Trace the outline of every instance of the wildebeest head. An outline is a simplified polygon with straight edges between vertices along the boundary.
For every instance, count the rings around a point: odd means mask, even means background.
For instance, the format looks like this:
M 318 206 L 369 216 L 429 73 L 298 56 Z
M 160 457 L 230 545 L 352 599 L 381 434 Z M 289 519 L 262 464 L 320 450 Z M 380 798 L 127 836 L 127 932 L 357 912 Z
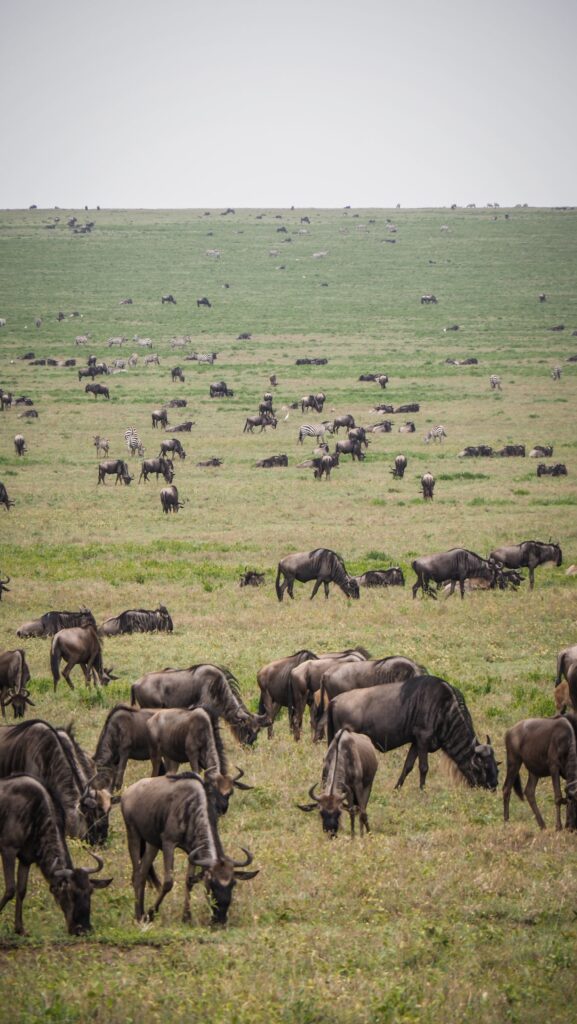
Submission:
M 85 839 L 90 845 L 102 845 L 108 837 L 109 823 L 109 815 L 112 804 L 110 792 L 106 789 L 95 789 L 92 785 L 97 776 L 95 775 L 86 785 L 80 800 L 80 809 L 86 822 L 87 828 Z
M 205 787 L 208 792 L 208 799 L 213 803 L 217 816 L 221 816 L 226 814 L 234 788 L 245 790 L 249 790 L 255 787 L 239 781 L 245 773 L 237 767 L 237 774 L 234 778 L 228 775 L 208 772 L 205 776 Z
M 26 705 L 35 706 L 34 702 L 30 698 L 28 689 L 22 689 L 20 690 L 14 690 L 10 691 L 8 696 L 4 702 L 5 707 L 12 703 L 14 718 L 23 718 L 26 710 Z
M 250 871 L 238 870 L 249 865 L 253 859 L 253 855 L 243 847 L 246 858 L 243 862 L 237 862 L 224 855 L 220 856 L 216 861 L 212 860 L 208 861 L 196 860 L 194 851 L 189 856 L 190 865 L 199 869 L 196 873 L 189 876 L 189 882 L 190 886 L 203 880 L 212 912 L 212 925 L 225 925 L 232 897 L 232 892 L 237 880 L 248 880 L 253 878 L 258 874 L 259 870 Z
M 349 577 L 346 581 L 344 589 L 348 597 L 355 599 L 360 599 L 360 590 L 358 582 L 353 577 Z
M 234 734 L 241 744 L 248 746 L 252 746 L 255 742 L 261 729 L 270 726 L 270 721 L 267 714 L 255 715 L 257 714 L 248 714 L 241 711 L 230 724 Z
M 103 667 L 102 672 L 100 676 L 100 681 L 103 685 L 107 685 L 109 682 L 117 680 L 119 678 L 113 674 L 113 666 L 108 667 L 110 668 Z
M 94 879 L 89 877 L 102 869 L 104 862 L 99 856 L 92 854 L 97 863 L 97 867 L 88 869 L 76 868 L 69 868 L 59 869 L 54 872 L 50 887 L 51 891 L 64 913 L 70 935 L 81 935 L 91 931 L 90 912 L 92 890 L 105 888 L 111 884 L 112 879 Z
M 339 829 L 340 821 L 343 809 L 348 809 L 345 799 L 344 794 L 322 794 L 319 798 L 315 794 L 316 784 L 309 789 L 309 795 L 314 803 L 303 805 L 298 804 L 297 807 L 303 811 L 308 812 L 315 810 L 319 811 L 321 818 L 323 830 L 332 838 L 336 837 Z
M 476 781 L 476 785 L 494 791 L 497 789 L 498 781 L 498 770 L 499 764 L 496 760 L 490 737 L 487 735 L 485 744 L 476 743 L 473 759 L 473 770 Z

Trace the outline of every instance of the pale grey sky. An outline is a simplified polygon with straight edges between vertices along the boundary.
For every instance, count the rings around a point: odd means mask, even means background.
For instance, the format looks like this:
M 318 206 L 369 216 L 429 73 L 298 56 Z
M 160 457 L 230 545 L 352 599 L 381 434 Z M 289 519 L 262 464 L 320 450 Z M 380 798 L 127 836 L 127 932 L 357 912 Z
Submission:
M 496 202 L 502 205 L 577 205 L 577 139 L 575 130 L 577 6 L 570 0 L 154 0 L 4 0 L 0 16 L 0 207 L 44 206 L 163 207 L 281 206 L 417 206 Z

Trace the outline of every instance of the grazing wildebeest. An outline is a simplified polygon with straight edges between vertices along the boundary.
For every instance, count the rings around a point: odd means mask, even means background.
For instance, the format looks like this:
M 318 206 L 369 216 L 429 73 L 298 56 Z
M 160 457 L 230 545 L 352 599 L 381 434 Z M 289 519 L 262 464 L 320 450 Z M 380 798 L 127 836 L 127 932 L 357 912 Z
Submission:
M 368 570 L 364 573 L 354 577 L 360 586 L 371 588 L 375 587 L 392 586 L 405 586 L 405 579 L 402 569 L 398 567 L 393 567 L 385 569 Z
M 95 879 L 90 876 L 102 869 L 104 861 L 95 854 L 90 854 L 97 861 L 97 867 L 90 869 L 75 868 L 66 843 L 64 825 L 64 808 L 55 793 L 50 793 L 41 781 L 33 775 L 20 772 L 0 781 L 0 849 L 4 871 L 5 891 L 0 904 L 0 912 L 16 894 L 14 932 L 24 935 L 23 908 L 30 866 L 37 864 L 48 883 L 53 896 L 64 913 L 69 934 L 81 935 L 91 931 L 90 912 L 92 890 L 106 888 L 113 879 Z M 15 882 L 15 866 L 18 860 L 17 878 Z
M 378 764 L 375 750 L 369 737 L 342 729 L 337 732 L 327 751 L 323 764 L 321 787 L 322 791 L 319 797 L 315 795 L 316 785 L 309 788 L 309 795 L 313 803 L 306 805 L 296 805 L 303 811 L 319 810 L 323 829 L 333 838 L 338 834 L 342 810 L 349 811 L 352 837 L 355 832 L 355 816 L 359 815 L 359 829 L 361 836 L 364 829 L 370 831 L 366 810 Z
M 166 482 L 170 484 L 174 477 L 174 469 L 171 461 L 160 457 L 155 459 L 150 459 L 142 461 L 140 477 L 138 482 L 144 478 L 144 482 L 147 482 L 149 475 L 155 474 L 157 482 L 159 475 L 162 475 Z
M 416 676 L 427 675 L 427 668 L 404 656 L 390 656 L 380 659 L 355 660 L 330 663 L 322 676 L 319 691 L 314 696 L 313 706 L 311 710 L 311 726 L 314 722 L 314 742 L 322 739 L 326 724 L 328 707 L 330 700 L 342 693 L 355 689 L 359 689 L 397 682 Z
M 287 556 L 278 563 L 275 586 L 278 600 L 282 602 L 285 590 L 288 591 L 289 597 L 293 599 L 294 580 L 301 582 L 316 580 L 310 598 L 313 599 L 322 583 L 324 587 L 325 597 L 328 598 L 329 590 L 329 583 L 333 582 L 350 598 L 358 599 L 360 595 L 357 582 L 348 574 L 341 557 L 330 549 L 319 548 L 309 552 L 295 553 Z
M 131 686 L 131 704 L 142 707 L 160 709 L 176 707 L 184 708 L 201 705 L 214 711 L 226 719 L 233 734 L 241 743 L 250 745 L 254 742 L 260 729 L 269 723 L 267 716 L 255 715 L 248 710 L 241 699 L 238 681 L 228 669 L 210 664 L 198 664 L 186 669 L 166 669 L 162 671 L 147 673 Z
M 304 412 L 306 408 L 311 408 L 320 413 L 322 413 L 326 397 L 324 393 L 320 392 L 316 394 L 310 394 L 307 396 L 303 396 L 300 403 L 301 407 L 301 412 Z
M 435 484 L 435 479 L 430 472 L 426 472 L 421 479 L 421 485 L 423 497 L 424 500 L 433 500 L 433 495 Z
M 529 453 L 529 458 L 548 458 L 553 456 L 553 446 L 535 445 L 533 449 Z
M 130 609 L 123 612 L 118 616 L 106 619 L 98 628 L 98 635 L 103 636 L 115 636 L 123 634 L 139 633 L 160 631 L 173 632 L 173 623 L 167 608 L 162 604 L 156 610 Z
M 345 441 L 337 441 L 335 448 L 335 452 L 338 456 L 350 454 L 354 463 L 355 460 L 362 461 L 367 457 L 362 450 L 361 442 L 358 440 L 348 439 Z
M 101 451 L 103 455 L 109 455 L 109 450 L 110 444 L 109 440 L 96 434 L 93 438 L 93 443 L 96 449 L 97 458 L 100 455 Z
M 205 786 L 209 789 L 218 816 L 226 814 L 235 787 L 244 790 L 253 789 L 250 785 L 239 781 L 245 773 L 237 767 L 236 777 L 230 774 L 217 716 L 214 711 L 199 707 L 194 709 L 171 709 L 156 711 L 147 721 L 146 725 L 149 736 L 153 777 L 157 777 L 164 766 L 168 775 L 176 772 L 182 763 L 189 762 L 191 771 L 198 773 L 204 771 Z
M 251 863 L 252 855 L 246 849 L 244 862 L 236 862 L 225 855 L 217 829 L 215 811 L 200 778 L 192 772 L 181 775 L 162 778 L 141 779 L 126 790 L 121 799 L 121 808 L 127 832 L 128 846 L 133 868 L 133 884 L 135 895 L 135 916 L 137 920 L 152 921 L 166 895 L 173 887 L 174 852 L 177 848 L 184 850 L 188 859 L 183 917 L 185 923 L 190 921 L 190 891 L 195 883 L 203 881 L 209 898 L 213 924 L 225 924 L 232 897 L 232 891 L 237 879 L 246 880 L 254 877 L 259 872 L 237 870 Z M 155 905 L 144 915 L 144 892 L 147 879 L 152 881 L 159 892 Z M 164 880 L 161 887 L 153 868 L 153 862 L 161 848 L 164 861 Z
M 161 442 L 159 457 L 164 457 L 171 454 L 173 459 L 175 454 L 182 460 L 186 459 L 186 453 L 182 446 L 181 442 L 177 439 L 172 438 Z
M 437 299 L 434 294 L 426 294 L 422 295 L 420 300 L 421 304 L 437 304 Z
M 304 662 L 318 658 L 311 650 L 303 649 L 290 656 L 278 659 L 262 667 L 257 674 L 257 681 L 260 690 L 259 705 L 259 714 L 268 716 L 268 737 L 272 739 L 274 722 L 281 707 L 287 707 L 289 711 L 289 724 L 294 735 L 293 720 L 293 700 L 291 684 L 291 670 Z
M 261 414 L 256 416 L 247 417 L 243 430 L 243 432 L 248 432 L 253 433 L 255 427 L 260 427 L 260 434 L 269 426 L 276 430 L 277 423 L 277 419 L 273 416 L 269 414 Z
M 220 381 L 214 383 L 209 386 L 209 395 L 211 398 L 218 397 L 234 397 L 234 390 L 229 389 L 225 381 Z
M 15 451 L 18 456 L 22 456 L 28 451 L 25 440 L 24 436 L 20 434 L 16 434 L 14 438 L 14 445 Z
M 548 466 L 541 462 L 537 467 L 537 476 L 540 477 L 544 475 L 547 475 L 555 477 L 564 476 L 568 475 L 566 464 L 559 463 Z
M 551 777 L 555 799 L 557 831 L 562 828 L 561 815 L 561 805 L 569 801 L 574 804 L 577 799 L 577 749 L 576 744 L 577 718 L 570 713 L 565 716 L 556 716 L 552 718 L 533 718 L 520 721 L 505 733 L 505 742 L 507 765 L 507 774 L 503 788 L 504 820 L 509 821 L 509 805 L 512 788 L 521 800 L 525 794 L 541 830 L 547 827 L 535 800 L 535 788 L 540 778 Z M 528 769 L 529 777 L 523 794 L 519 773 L 523 765 Z M 567 799 L 562 798 L 560 778 L 567 780 Z M 575 807 L 571 816 L 568 810 L 568 817 L 575 817 Z
M 178 366 L 171 369 L 171 376 L 172 382 L 179 381 L 183 383 L 185 382 L 185 377 L 183 372 L 180 366 Z
M 161 506 L 164 513 L 176 513 L 185 506 L 179 499 L 178 490 L 175 485 L 171 485 L 161 489 L 160 496 Z
M 68 627 L 91 625 L 96 628 L 96 622 L 90 610 L 83 605 L 78 612 L 60 611 L 49 611 L 36 620 L 29 621 L 18 628 L 16 635 L 20 637 L 36 637 L 53 636 L 60 630 Z
M 169 294 L 167 295 L 163 295 L 161 298 L 161 303 L 163 304 L 168 303 L 175 304 L 176 306 L 176 301 L 172 295 L 173 294 Z
M 535 568 L 544 564 L 551 563 L 559 567 L 562 563 L 562 553 L 560 545 L 531 540 L 515 545 L 510 545 L 495 549 L 490 554 L 489 558 L 501 562 L 506 568 L 517 569 L 525 567 L 529 569 L 530 589 L 534 589 L 534 576 Z
M 395 457 L 394 466 L 391 470 L 393 477 L 402 479 L 404 475 L 407 465 L 407 459 L 405 455 L 400 454 Z
M 367 430 L 362 426 L 352 427 L 348 432 L 348 439 L 353 442 L 357 442 L 362 445 L 364 444 L 365 448 L 368 448 L 369 444 L 369 440 L 367 437 Z
M 288 455 L 280 453 L 282 454 L 270 456 L 256 462 L 255 464 L 256 468 L 270 468 L 288 466 Z
M 344 414 L 334 419 L 332 425 L 332 433 L 337 434 L 340 428 L 342 427 L 348 430 L 356 426 L 354 418 L 351 414 Z
M 495 790 L 498 782 L 498 767 L 488 736 L 486 744 L 480 744 L 477 739 L 471 718 L 462 695 L 457 689 L 438 677 L 425 675 L 370 688 L 342 693 L 330 702 L 328 712 L 328 742 L 332 742 L 339 729 L 346 728 L 369 736 L 376 748 L 384 752 L 411 744 L 396 788 L 400 788 L 418 758 L 420 777 L 420 789 L 424 789 L 428 767 L 428 754 L 441 749 L 450 758 L 469 785 Z
M 165 408 L 159 409 L 153 411 L 151 415 L 152 427 L 156 429 L 160 423 L 165 430 L 168 426 L 168 414 Z
M 504 562 L 496 552 L 492 552 L 488 560 L 484 559 L 475 553 L 463 548 L 455 548 L 444 552 L 415 559 L 411 564 L 417 576 L 417 580 L 412 589 L 414 599 L 419 589 L 426 595 L 437 597 L 430 587 L 430 581 L 440 584 L 450 580 L 452 585 L 452 593 L 458 580 L 460 587 L 461 597 L 464 597 L 464 580 L 471 577 L 480 577 L 495 580 L 500 563 Z
M 63 658 L 66 663 L 61 673 L 71 689 L 74 690 L 74 685 L 71 680 L 70 675 L 72 668 L 77 665 L 81 666 L 87 687 L 93 681 L 96 687 L 104 685 L 116 677 L 112 675 L 112 669 L 104 668 L 102 658 L 102 647 L 94 626 L 79 626 L 60 630 L 54 636 L 51 647 L 50 663 L 53 679 L 55 692 L 60 676 L 60 662 Z
M 539 302 L 544 302 L 547 300 L 547 296 L 546 293 L 543 292 L 538 295 Z
M 207 308 L 212 308 L 212 304 L 211 303 L 207 297 L 203 297 L 201 298 L 196 300 L 197 309 L 198 308 L 202 306 L 203 306 Z
M 95 783 L 112 791 L 121 789 L 128 760 L 150 761 L 149 735 L 146 725 L 149 718 L 156 713 L 156 709 L 139 709 L 123 704 L 117 704 L 109 711 L 99 736 L 93 759 L 97 772 Z
M 10 507 L 16 503 L 9 498 L 5 485 L 0 481 L 0 505 L 4 505 L 5 509 L 9 512 Z
M 30 680 L 30 672 L 26 660 L 24 649 L 17 649 L 0 653 L 0 708 L 3 718 L 7 718 L 5 708 L 12 704 L 14 718 L 23 718 L 25 713 L 27 704 L 34 706 L 34 702 L 30 699 L 29 692 L 26 687 Z
M 98 484 L 105 484 L 105 475 L 116 475 L 115 485 L 120 481 L 125 485 L 129 485 L 133 478 L 130 474 L 127 464 L 124 460 L 119 459 L 117 460 L 110 460 L 100 463 L 98 469 Z
M 104 790 L 97 791 L 92 785 L 93 779 L 87 779 L 83 768 L 76 755 L 76 750 L 69 738 L 43 720 L 33 719 L 16 725 L 0 727 L 0 777 L 5 778 L 15 772 L 29 772 L 41 780 L 52 792 L 57 793 L 64 807 L 66 832 L 71 836 L 88 837 L 91 830 L 99 824 L 110 808 L 110 794 Z
M 94 395 L 96 400 L 100 394 L 106 399 L 109 400 L 110 398 L 109 390 L 106 386 L 99 383 L 93 383 L 85 385 L 85 393 L 90 393 Z

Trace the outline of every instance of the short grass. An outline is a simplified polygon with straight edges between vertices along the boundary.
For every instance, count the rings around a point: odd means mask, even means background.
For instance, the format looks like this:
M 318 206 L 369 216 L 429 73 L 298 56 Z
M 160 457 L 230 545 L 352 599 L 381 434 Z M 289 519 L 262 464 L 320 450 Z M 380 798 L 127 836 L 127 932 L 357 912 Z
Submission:
M 501 759 L 504 732 L 517 719 L 553 713 L 552 684 L 557 650 L 575 641 L 577 605 L 574 580 L 555 567 L 538 569 L 536 590 L 412 601 L 410 563 L 415 556 L 462 545 L 486 555 L 493 546 L 534 537 L 562 543 L 565 565 L 577 560 L 575 431 L 570 409 L 574 406 L 576 366 L 565 360 L 577 351 L 576 232 L 575 211 L 97 211 L 91 236 L 73 236 L 65 226 L 69 211 L 2 212 L 0 215 L 0 384 L 34 398 L 39 418 L 31 423 L 17 418 L 17 408 L 0 415 L 0 477 L 16 504 L 8 515 L 1 509 L 0 569 L 12 578 L 0 607 L 0 647 L 17 646 L 15 631 L 20 623 L 51 608 L 91 607 L 99 621 L 128 607 L 167 606 L 176 622 L 173 636 L 138 636 L 107 640 L 104 659 L 120 677 L 106 692 L 52 693 L 48 642 L 25 642 L 37 714 L 57 724 L 72 719 L 83 744 L 93 751 L 107 708 L 128 695 L 131 681 L 150 669 L 209 661 L 228 665 L 238 676 L 247 704 L 258 707 L 256 670 L 267 662 L 306 646 L 319 652 L 360 643 L 379 656 L 405 653 L 463 689 L 480 737 L 489 732 Z M 320 776 L 323 750 L 304 739 L 297 747 L 281 714 L 272 742 L 262 736 L 254 750 L 237 749 L 228 737 L 231 758 L 256 788 L 236 796 L 221 830 L 227 850 L 252 849 L 261 874 L 238 887 L 226 931 L 211 931 L 202 897 L 196 894 L 193 928 L 179 924 L 182 858 L 176 887 L 157 921 L 147 930 L 134 923 L 124 828 L 116 809 L 105 857 L 114 885 L 93 899 L 93 937 L 70 940 L 42 878 L 34 873 L 25 907 L 29 937 L 13 938 L 8 907 L 0 920 L 0 1021 L 321 1022 L 572 1021 L 573 950 L 577 936 L 575 836 L 539 832 L 528 809 L 516 801 L 505 829 L 499 796 L 453 787 L 436 754 L 424 794 L 411 776 L 400 794 L 393 789 L 403 750 L 381 758 L 369 811 L 372 834 L 362 841 L 324 840 L 317 818 L 294 808 Z M 362 465 L 343 462 L 327 484 L 296 467 L 313 446 L 297 445 L 298 424 L 322 417 L 282 408 L 276 433 L 242 434 L 274 371 L 277 409 L 321 388 L 328 395 L 324 416 L 353 412 L 358 423 L 385 418 L 371 407 L 420 401 L 421 411 L 395 420 L 394 433 L 374 437 Z M 176 483 L 186 506 L 178 516 L 162 515 L 158 483 L 98 487 L 93 434 L 110 437 L 112 458 L 124 456 L 123 430 L 133 425 L 155 456 L 161 435 L 150 427 L 150 411 L 172 396 L 186 397 L 188 409 L 171 413 L 172 423 L 191 417 L 193 433 L 181 435 L 188 459 L 176 463 Z M 280 556 L 320 545 L 339 550 L 351 572 L 399 564 L 407 577 L 407 588 L 365 593 L 350 604 L 339 592 L 308 602 L 309 587 L 297 587 L 295 603 L 277 604 L 273 579 Z M 107 338 L 119 334 L 152 338 L 161 363 L 108 377 L 110 403 L 86 396 L 73 368 L 29 367 L 18 356 L 33 349 L 38 356 L 87 358 L 88 349 L 75 347 L 75 334 L 91 333 L 90 349 L 101 359 L 137 352 L 131 340 L 121 352 L 107 349 Z M 527 459 L 458 460 L 458 451 L 470 444 L 553 443 L 570 475 L 553 480 L 536 476 L 536 462 Z M 169 344 L 174 334 L 192 334 L 191 350 L 219 352 L 213 367 L 187 362 Z M 239 574 L 249 567 L 266 573 L 264 589 L 239 589 Z M 287 452 L 289 468 L 261 471 L 254 463 L 265 455 Z M 429 468 L 438 480 L 433 504 L 424 505 L 419 480 Z M 210 400 L 209 383 L 223 377 L 236 394 L 229 400 Z M 425 429 L 443 422 L 448 436 L 443 445 L 423 445 Z M 389 373 L 388 389 L 357 381 L 362 372 Z M 402 482 L 389 474 L 396 454 L 405 452 L 409 468 Z M 548 782 L 537 790 L 548 823 L 554 819 Z M 29 454 L 18 460 L 11 444 L 20 430 L 27 439 Z M 449 367 L 444 360 L 476 355 L 479 366 Z M 326 366 L 296 366 L 297 357 L 327 357 Z M 186 384 L 171 384 L 169 368 L 184 366 Z M 225 460 L 218 470 L 195 465 L 214 454 Z M 417 432 L 400 435 L 400 420 L 415 419 Z M 502 376 L 502 393 L 491 393 L 489 374 Z M 83 318 L 56 322 L 56 313 L 81 311 Z M 438 306 L 420 306 L 423 292 L 435 292 Z M 77 862 L 87 863 L 81 843 L 71 843 Z M 161 294 L 173 292 L 177 306 L 160 305 Z M 563 365 L 561 382 L 552 382 L 549 369 Z M 144 767 L 132 764 L 127 781 L 140 777 Z M 208 295 L 212 310 L 195 306 Z

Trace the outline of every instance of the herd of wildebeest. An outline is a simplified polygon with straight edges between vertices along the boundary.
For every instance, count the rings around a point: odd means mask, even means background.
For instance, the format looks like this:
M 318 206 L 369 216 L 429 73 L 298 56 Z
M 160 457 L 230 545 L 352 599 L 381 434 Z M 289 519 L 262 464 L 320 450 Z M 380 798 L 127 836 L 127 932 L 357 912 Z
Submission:
M 0 909 L 16 897 L 15 930 L 23 933 L 22 909 L 30 865 L 38 865 L 66 919 L 71 935 L 89 931 L 91 892 L 109 886 L 112 879 L 99 877 L 105 861 L 94 852 L 95 867 L 75 868 L 65 839 L 76 835 L 95 847 L 105 842 L 112 805 L 120 803 L 132 868 L 136 920 L 152 920 L 173 884 L 174 852 L 179 848 L 188 855 L 183 920 L 190 921 L 190 891 L 202 881 L 209 896 L 214 924 L 226 922 L 235 883 L 256 877 L 249 849 L 238 861 L 225 852 L 218 830 L 218 818 L 227 812 L 234 790 L 250 789 L 240 768 L 230 768 L 221 732 L 222 719 L 239 745 L 252 745 L 263 728 L 271 739 L 279 709 L 287 708 L 290 731 L 297 742 L 301 737 L 305 709 L 309 708 L 312 740 L 328 740 L 320 779 L 309 788 L 309 803 L 297 805 L 304 812 L 318 811 L 324 832 L 336 836 L 343 813 L 349 814 L 351 832 L 369 830 L 368 803 L 378 763 L 376 752 L 409 747 L 396 787 L 400 788 L 418 760 L 420 787 L 425 787 L 429 753 L 442 750 L 468 786 L 497 790 L 498 766 L 490 738 L 479 740 L 462 692 L 406 656 L 374 658 L 361 645 L 353 649 L 319 653 L 304 649 L 263 666 L 257 674 L 259 708 L 255 714 L 244 704 L 237 679 L 228 668 L 208 663 L 147 673 L 130 686 L 131 700 L 108 710 L 93 754 L 82 749 L 71 730 L 60 729 L 37 717 L 0 728 L 0 842 L 6 886 Z M 534 796 L 539 777 L 552 777 L 558 829 L 562 827 L 561 808 L 566 805 L 566 828 L 577 829 L 577 645 L 559 652 L 555 685 L 557 716 L 518 722 L 505 734 L 504 818 L 508 820 L 511 791 L 526 796 L 540 827 L 545 825 Z M 172 632 L 173 621 L 165 605 L 152 610 L 130 609 L 97 624 L 90 610 L 51 611 L 17 629 L 19 639 L 50 637 L 49 661 L 55 692 L 61 676 L 73 690 L 72 670 L 79 665 L 87 686 L 103 687 L 115 677 L 103 661 L 103 637 L 147 631 Z M 538 565 L 563 563 L 559 544 L 529 540 L 492 550 L 486 558 L 462 547 L 414 559 L 413 597 L 468 589 L 519 587 L 527 568 L 532 590 Z M 358 599 L 361 587 L 405 585 L 400 567 L 371 570 L 356 577 L 349 574 L 341 557 L 326 547 L 288 555 L 279 561 L 274 585 L 279 603 L 299 583 L 314 581 L 311 599 L 323 585 L 326 598 L 332 582 L 349 598 Z M 298 468 L 313 469 L 315 479 L 328 478 L 344 454 L 359 462 L 365 460 L 370 434 L 391 433 L 391 419 L 363 427 L 347 414 L 299 426 L 298 443 L 311 437 L 318 446 Z M 0 653 L 0 706 L 4 719 L 9 706 L 17 720 L 36 702 L 24 648 Z M 140 480 L 163 476 L 162 511 L 175 513 L 184 506 L 173 483 L 175 454 L 183 461 L 187 454 L 178 438 L 161 442 L 159 456 L 142 461 Z M 245 418 L 244 433 L 278 427 L 272 392 L 266 392 L 255 415 Z M 93 380 L 110 369 L 92 355 L 78 377 L 92 377 L 84 392 L 110 401 L 110 388 Z M 170 427 L 167 410 L 187 405 L 181 398 L 153 410 L 152 426 L 175 432 L 192 430 L 192 420 Z M 127 485 L 133 478 L 124 458 L 98 463 L 98 485 L 109 475 Z M 293 408 L 322 414 L 326 395 L 319 391 L 283 407 L 285 421 Z M 460 456 L 526 456 L 525 445 L 508 445 L 498 453 L 483 445 L 462 450 Z M 129 760 L 151 762 L 151 774 L 122 790 L 126 765 Z M 2 410 L 35 404 L 27 395 L 16 397 L 0 389 Z M 137 430 L 128 428 L 124 439 L 130 455 L 145 455 Z M 259 469 L 288 466 L 288 455 L 279 453 L 257 461 Z M 417 402 L 397 407 L 381 404 L 374 411 L 396 414 L 420 411 Z M 210 385 L 210 398 L 232 398 L 234 393 L 223 380 Z M 424 499 L 433 499 L 435 479 L 429 471 L 420 480 Z M 439 424 L 426 433 L 424 440 L 442 443 L 447 431 Z M 391 470 L 395 478 L 403 478 L 408 458 L 399 453 Z M 265 573 L 247 572 L 240 585 L 262 585 Z M 377 372 L 359 377 L 385 388 L 389 376 Z M 109 439 L 100 434 L 93 438 L 97 453 L 109 454 Z M 538 474 L 562 475 L 565 467 L 539 464 Z M 552 457 L 553 447 L 541 445 L 529 452 L 534 458 Z M 21 433 L 13 437 L 16 454 L 23 457 L 28 447 Z M 144 908 L 147 882 L 158 890 L 153 906 Z M 162 882 L 154 870 L 154 860 L 161 849 L 165 865 Z M 8 512 L 14 503 L 0 482 L 0 501 Z M 330 453 L 328 441 L 342 429 L 348 434 Z M 135 365 L 136 354 L 128 360 L 115 360 L 117 371 Z M 171 368 L 172 382 L 185 381 L 181 367 Z M 524 765 L 530 776 L 523 792 L 519 772 Z M 415 432 L 414 421 L 404 421 L 398 432 Z M 193 358 L 213 364 L 216 352 Z M 223 461 L 215 457 L 198 465 L 219 466 Z M 501 389 L 500 378 L 492 376 L 490 388 Z M 434 296 L 422 296 L 421 304 L 437 303 Z M 0 598 L 11 580 L 0 580 Z M 33 352 L 25 360 L 38 364 Z

